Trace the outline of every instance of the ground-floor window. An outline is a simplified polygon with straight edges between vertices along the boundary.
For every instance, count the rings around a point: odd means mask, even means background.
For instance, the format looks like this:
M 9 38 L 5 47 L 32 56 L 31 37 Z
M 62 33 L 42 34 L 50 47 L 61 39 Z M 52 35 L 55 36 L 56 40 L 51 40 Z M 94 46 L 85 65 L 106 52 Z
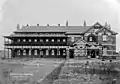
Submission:
M 31 50 L 29 50 L 29 55 L 31 55 Z
M 57 50 L 57 55 L 60 55 L 60 50 Z
M 52 55 L 56 54 L 55 53 L 53 49 L 52 51 Z
M 46 55 L 49 55 L 49 50 L 46 50 Z
M 23 55 L 26 55 L 26 50 L 23 50 Z
M 63 55 L 66 55 L 66 52 L 67 51 L 63 50 Z
M 37 50 L 34 50 L 34 55 L 37 55 Z
M 41 55 L 43 55 L 43 51 L 41 49 L 40 54 Z
M 17 53 L 17 55 L 20 55 L 20 50 L 18 50 Z

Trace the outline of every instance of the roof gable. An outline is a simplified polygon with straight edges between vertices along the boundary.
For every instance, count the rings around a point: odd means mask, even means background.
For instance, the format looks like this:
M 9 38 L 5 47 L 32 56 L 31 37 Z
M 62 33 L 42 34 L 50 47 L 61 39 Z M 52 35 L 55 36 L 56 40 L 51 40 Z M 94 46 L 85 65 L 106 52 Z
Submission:
M 103 29 L 100 29 L 94 33 L 100 33 L 98 32 L 104 31 L 105 33 L 106 30 L 111 33 L 113 34 L 117 34 L 117 33 L 105 27 L 101 28 Z
M 100 29 L 102 28 L 100 27 L 104 27 L 98 22 L 97 22 L 94 24 L 87 30 L 84 32 L 86 33 L 95 28 Z
M 88 43 L 84 40 L 82 39 L 80 39 L 76 41 L 73 45 L 81 45 L 90 44 Z

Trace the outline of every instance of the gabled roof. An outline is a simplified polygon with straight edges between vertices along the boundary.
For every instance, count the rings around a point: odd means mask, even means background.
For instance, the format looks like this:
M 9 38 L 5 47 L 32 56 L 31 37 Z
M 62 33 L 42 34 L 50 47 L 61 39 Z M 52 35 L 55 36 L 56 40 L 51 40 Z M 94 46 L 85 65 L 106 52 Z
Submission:
M 113 34 L 119 34 L 105 27 L 101 28 L 103 29 L 100 29 L 94 33 L 98 33 L 104 29 L 105 29 L 109 31 Z
M 92 29 L 93 28 L 95 28 L 93 27 L 97 25 L 102 26 L 99 22 L 96 22 L 96 23 L 92 25 L 89 29 L 85 31 L 85 33 Z
M 81 39 L 77 40 L 77 41 L 73 43 L 73 45 L 77 44 L 82 41 L 83 42 L 85 43 L 83 44 L 87 44 L 91 45 L 89 43 L 82 39 Z
M 14 31 L 17 32 L 60 32 L 73 33 L 83 33 L 91 27 L 89 26 L 85 26 L 87 27 L 81 26 L 23 26 L 20 30 Z

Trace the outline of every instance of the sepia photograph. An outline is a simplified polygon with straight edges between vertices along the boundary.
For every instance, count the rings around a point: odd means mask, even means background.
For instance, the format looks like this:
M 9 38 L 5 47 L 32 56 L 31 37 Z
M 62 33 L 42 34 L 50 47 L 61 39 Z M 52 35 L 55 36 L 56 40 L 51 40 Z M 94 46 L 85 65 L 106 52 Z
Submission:
M 0 84 L 120 84 L 120 24 L 120 0 L 0 0 Z

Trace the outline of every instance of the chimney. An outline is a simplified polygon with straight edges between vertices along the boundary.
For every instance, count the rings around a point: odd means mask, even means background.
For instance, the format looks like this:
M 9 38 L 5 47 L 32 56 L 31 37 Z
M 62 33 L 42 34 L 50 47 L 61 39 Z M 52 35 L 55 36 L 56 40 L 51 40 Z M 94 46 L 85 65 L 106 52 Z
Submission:
M 39 24 L 36 25 L 39 26 Z
M 46 25 L 49 26 L 49 24 Z
M 17 24 L 17 30 L 20 30 L 20 26 L 21 25 Z
M 107 29 L 108 26 L 107 22 L 105 22 L 105 26 Z
M 30 26 L 28 24 L 25 26 Z
M 66 26 L 68 26 L 68 19 L 66 22 Z
M 57 25 L 60 26 L 60 24 Z
M 111 25 L 109 23 L 108 28 L 109 29 L 111 30 Z
M 86 21 L 84 19 L 84 27 L 86 27 Z

